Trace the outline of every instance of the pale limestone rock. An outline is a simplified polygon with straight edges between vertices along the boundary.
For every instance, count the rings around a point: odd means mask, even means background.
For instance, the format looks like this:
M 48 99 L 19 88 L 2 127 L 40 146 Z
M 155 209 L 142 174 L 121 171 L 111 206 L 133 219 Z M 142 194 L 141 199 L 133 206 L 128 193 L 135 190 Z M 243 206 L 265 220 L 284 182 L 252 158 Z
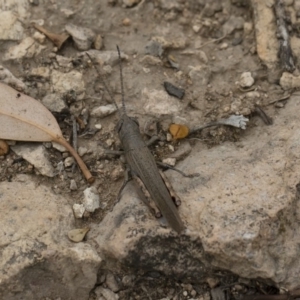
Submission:
M 35 167 L 36 170 L 43 175 L 46 176 L 50 177 L 54 177 L 55 175 L 54 169 L 49 159 L 48 153 L 43 145 L 39 143 L 22 143 L 11 147 L 12 150 L 18 155 L 22 157 Z
M 108 105 L 101 106 L 93 108 L 90 114 L 95 117 L 102 118 L 103 118 L 113 113 L 117 110 L 116 106 L 112 104 L 108 104 Z
M 1 253 L 0 266 L 0 298 L 8 300 L 51 299 L 87 299 L 97 280 L 97 272 L 100 265 L 101 259 L 95 250 L 87 243 L 81 243 L 75 244 L 68 241 L 67 234 L 69 230 L 74 228 L 73 222 L 74 218 L 67 199 L 52 192 L 50 188 L 27 180 L 23 182 L 0 182 L 1 195 L 0 224 L 1 228 L 0 235 L 0 249 Z
M 75 218 L 82 218 L 85 211 L 85 209 L 83 205 L 84 204 L 74 204 L 73 206 L 73 210 Z
M 76 93 L 77 99 L 79 100 L 83 98 L 85 94 L 85 85 L 82 77 L 82 73 L 79 72 L 75 70 L 73 70 L 67 73 L 63 73 L 59 71 L 55 70 L 53 70 L 51 75 L 51 79 L 54 91 L 57 93 L 61 94 L 65 94 L 71 91 L 75 91 Z
M 283 72 L 283 73 L 280 79 L 280 86 L 285 90 L 289 90 L 295 88 L 299 88 L 300 86 L 300 76 L 295 76 L 292 74 L 287 72 Z
M 182 104 L 176 99 L 167 94 L 165 91 L 161 90 L 153 90 L 155 89 L 149 90 L 148 88 L 144 88 L 142 91 L 142 97 L 143 107 L 144 111 L 146 114 L 158 116 L 167 115 L 177 114 L 182 111 Z
M 13 12 L 15 16 L 17 16 L 20 20 L 25 21 L 25 19 L 30 17 L 29 2 L 28 0 L 11 0 L 7 1 L 4 0 L 0 1 L 0 10 L 5 11 L 9 11 Z
M 25 37 L 20 43 L 20 44 L 13 46 L 8 49 L 4 55 L 4 60 L 18 60 L 24 58 L 33 58 L 34 56 L 39 54 L 46 47 L 36 43 L 34 39 L 30 37 Z
M 84 195 L 83 204 L 85 208 L 85 210 L 89 212 L 93 212 L 98 208 L 100 207 L 100 199 L 97 190 L 93 187 L 89 187 L 91 188 L 87 188 L 83 191 Z
M 0 29 L 0 40 L 12 40 L 17 41 L 22 39 L 24 30 L 22 26 L 22 23 L 19 21 L 17 16 L 11 11 L 0 11 L 1 26 Z
M 47 67 L 36 67 L 38 68 L 33 68 L 31 71 L 31 75 L 34 76 L 36 76 L 41 77 L 45 79 L 49 79 L 50 77 L 50 69 Z
M 187 173 L 200 173 L 200 177 L 184 178 L 175 172 L 168 171 L 167 174 L 176 192 L 183 201 L 179 209 L 179 213 L 187 229 L 180 237 L 163 223 L 163 219 L 156 219 L 141 200 L 134 183 L 129 183 L 123 192 L 121 201 L 115 206 L 113 212 L 107 215 L 101 225 L 93 226 L 89 236 L 98 244 L 100 253 L 106 253 L 109 258 L 128 267 L 159 271 L 170 276 L 192 277 L 197 281 L 217 269 L 227 270 L 246 278 L 254 278 L 274 283 L 279 287 L 291 290 L 299 288 L 300 265 L 298 250 L 300 242 L 300 234 L 298 227 L 300 220 L 300 211 L 299 200 L 296 196 L 296 185 L 299 181 L 300 137 L 300 120 L 298 114 L 300 106 L 300 97 L 292 96 L 272 126 L 265 127 L 264 131 L 257 131 L 255 127 L 248 130 L 252 131 L 237 143 L 228 142 L 214 148 L 204 149 L 202 145 L 197 146 L 187 159 L 176 167 Z

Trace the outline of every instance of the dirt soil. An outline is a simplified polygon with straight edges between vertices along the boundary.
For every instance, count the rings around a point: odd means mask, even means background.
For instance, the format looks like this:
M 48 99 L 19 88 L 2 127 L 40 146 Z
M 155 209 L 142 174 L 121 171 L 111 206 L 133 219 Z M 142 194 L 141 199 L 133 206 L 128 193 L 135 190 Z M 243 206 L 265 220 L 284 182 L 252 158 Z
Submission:
M 242 114 L 250 119 L 248 126 L 255 126 L 259 130 L 264 130 L 265 123 L 255 114 L 255 105 L 259 104 L 272 118 L 281 113 L 279 108 L 267 104 L 273 100 L 281 97 L 282 91 L 278 85 L 268 81 L 266 68 L 261 64 L 257 55 L 252 13 L 250 1 L 177 0 L 171 1 L 164 0 L 143 1 L 130 7 L 123 4 L 140 1 L 103 0 L 95 1 L 90 0 L 42 1 L 32 1 L 30 7 L 31 21 L 44 20 L 44 27 L 52 32 L 61 33 L 67 24 L 71 23 L 91 29 L 103 38 L 103 50 L 116 51 L 116 44 L 129 58 L 123 61 L 123 72 L 126 104 L 130 115 L 138 118 L 143 132 L 156 132 L 166 138 L 168 126 L 172 122 L 172 117 L 157 117 L 144 114 L 141 100 L 143 88 L 162 90 L 164 81 L 171 81 L 175 86 L 185 89 L 185 95 L 181 102 L 184 107 L 186 120 L 191 127 L 228 117 L 232 114 Z M 41 66 L 48 68 L 61 70 L 54 60 L 56 54 L 66 57 L 72 58 L 72 68 L 82 73 L 86 88 L 85 99 L 77 101 L 76 95 L 65 95 L 65 101 L 69 109 L 55 115 L 65 137 L 71 140 L 72 130 L 72 114 L 82 120 L 81 109 L 86 108 L 90 111 L 97 106 L 112 103 L 92 63 L 86 58 L 80 58 L 73 41 L 70 39 L 58 50 L 49 39 L 43 44 L 47 47 L 39 55 L 29 59 L 1 61 L 2 65 L 23 81 L 28 87 L 28 95 L 40 100 L 48 93 L 51 83 L 29 75 L 32 69 Z M 115 128 L 119 116 L 115 113 L 102 119 L 91 117 L 86 128 L 78 130 L 78 146 L 89 148 L 93 143 L 103 150 L 98 153 L 92 152 L 84 155 L 83 159 L 96 178 L 95 184 L 101 199 L 102 207 L 93 214 L 85 214 L 83 219 L 77 221 L 79 227 L 92 223 L 100 223 L 107 213 L 112 208 L 123 181 L 123 165 L 118 157 L 106 154 L 104 150 L 120 150 L 120 144 Z M 210 283 L 178 282 L 164 278 L 159 274 L 136 274 L 136 288 L 122 291 L 119 299 L 161 299 L 167 295 L 165 299 L 210 299 L 209 291 L 215 286 Z M 5 157 L 1 157 L 0 174 L 0 181 L 9 181 L 18 174 L 28 173 L 35 174 L 36 183 L 49 185 L 55 192 L 66 196 L 70 201 L 70 205 L 81 203 L 83 190 L 89 187 L 78 168 L 67 168 L 54 178 L 50 178 L 36 174 L 34 167 L 11 151 Z M 209 128 L 187 138 L 193 147 L 214 147 L 226 141 L 237 141 L 248 133 L 240 129 L 225 126 Z M 216 274 L 218 285 L 222 287 L 228 299 L 238 299 L 245 293 L 260 291 L 276 293 L 276 289 L 265 289 L 255 283 L 246 283 L 235 277 L 224 279 L 221 274 Z M 104 77 L 117 102 L 121 102 L 121 93 L 119 67 L 116 62 Z M 150 146 L 157 161 L 165 158 L 180 146 L 180 142 L 165 140 Z M 245 92 L 237 82 L 243 72 L 251 72 L 256 84 L 249 91 L 259 91 L 260 97 L 253 96 L 245 97 Z M 160 37 L 163 52 L 157 63 L 155 59 L 150 59 L 150 63 L 143 59 L 146 54 L 146 46 L 156 37 Z M 46 144 L 54 167 L 65 158 L 64 154 Z M 32 36 L 36 30 L 28 22 L 26 29 L 28 35 Z M 3 41 L 0 45 L 2 53 L 13 43 Z M 77 190 L 70 190 L 70 179 L 76 180 Z M 201 66 L 202 70 L 194 75 L 189 72 L 196 66 Z M 95 124 L 102 124 L 102 130 L 95 131 Z M 92 134 L 85 134 L 90 130 Z

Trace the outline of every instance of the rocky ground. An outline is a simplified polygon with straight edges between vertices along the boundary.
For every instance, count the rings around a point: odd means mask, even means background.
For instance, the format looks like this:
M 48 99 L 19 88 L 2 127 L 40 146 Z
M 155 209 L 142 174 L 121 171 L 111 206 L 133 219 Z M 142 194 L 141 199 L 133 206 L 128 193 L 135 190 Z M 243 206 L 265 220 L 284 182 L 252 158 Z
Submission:
M 295 185 L 299 182 L 296 164 L 299 150 L 297 129 L 299 125 L 297 112 L 300 101 L 296 91 L 300 86 L 297 62 L 290 68 L 283 66 L 278 57 L 280 39 L 273 7 L 275 2 L 232 0 L 217 1 L 120 0 L 82 1 L 0 0 L 0 45 L 1 53 L 0 80 L 43 103 L 54 115 L 65 138 L 73 144 L 95 178 L 93 185 L 88 184 L 70 154 L 59 145 L 50 142 L 36 143 L 9 141 L 0 145 L 0 195 L 3 233 L 0 248 L 4 259 L 0 269 L 0 295 L 5 299 L 239 299 L 256 294 L 284 294 L 298 288 L 298 241 L 297 224 L 299 216 Z M 174 165 L 187 173 L 200 173 L 200 177 L 187 179 L 168 171 L 168 176 L 182 199 L 180 213 L 189 231 L 179 238 L 152 216 L 136 194 L 136 190 L 131 184 L 125 189 L 120 202 L 115 206 L 116 199 L 124 178 L 123 164 L 119 158 L 106 152 L 121 148 L 116 129 L 118 114 L 104 85 L 103 78 L 117 103 L 121 107 L 121 90 L 117 44 L 121 50 L 125 101 L 128 114 L 137 118 L 145 140 L 156 134 L 161 139 L 150 147 L 155 159 Z M 299 51 L 298 43 L 300 2 L 285 0 L 284 7 L 287 16 L 285 20 L 295 58 Z M 231 126 L 221 125 L 199 130 L 180 140 L 173 139 L 169 131 L 170 124 L 184 124 L 191 129 L 220 120 Z M 84 241 L 74 244 L 67 236 L 81 234 L 70 230 L 89 228 Z M 166 86 L 167 81 L 177 88 L 175 97 Z

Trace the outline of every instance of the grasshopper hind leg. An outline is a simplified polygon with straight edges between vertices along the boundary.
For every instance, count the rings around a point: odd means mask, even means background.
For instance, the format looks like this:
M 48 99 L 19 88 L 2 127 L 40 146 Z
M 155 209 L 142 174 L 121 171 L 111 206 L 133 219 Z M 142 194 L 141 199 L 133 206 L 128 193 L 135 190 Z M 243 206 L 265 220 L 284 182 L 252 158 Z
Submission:
M 159 172 L 167 188 L 168 189 L 172 199 L 174 203 L 177 207 L 181 205 L 181 200 L 173 188 L 173 187 L 169 181 L 169 180 L 165 174 L 164 175 L 163 171 L 159 170 Z
M 154 212 L 154 216 L 157 218 L 163 217 L 162 216 L 162 215 L 156 204 L 154 202 L 150 195 L 150 194 L 142 181 L 138 176 L 134 175 L 133 176 L 133 177 L 143 193 L 143 194 L 145 197 L 145 201 L 144 201 L 147 206 Z

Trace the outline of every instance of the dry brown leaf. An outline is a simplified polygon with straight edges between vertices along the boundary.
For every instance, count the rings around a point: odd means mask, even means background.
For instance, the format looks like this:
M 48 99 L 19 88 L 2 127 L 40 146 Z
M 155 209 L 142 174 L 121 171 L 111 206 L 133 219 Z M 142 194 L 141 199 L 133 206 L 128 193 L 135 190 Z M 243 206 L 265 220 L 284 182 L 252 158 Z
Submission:
M 178 139 L 182 139 L 188 136 L 190 131 L 188 127 L 186 125 L 178 124 L 171 124 L 169 128 L 169 130 L 173 138 L 177 140 Z
M 33 26 L 39 31 L 43 33 L 47 37 L 60 49 L 63 44 L 70 36 L 69 34 L 57 34 L 50 32 L 43 27 L 37 24 L 33 23 Z
M 82 160 L 73 148 L 63 137 L 59 126 L 55 118 L 46 107 L 36 100 L 26 95 L 21 93 L 2 83 L 0 83 L 0 138 L 7 140 L 32 141 L 35 142 L 44 142 L 49 141 L 56 142 L 62 145 L 73 155 L 87 180 L 90 183 L 94 181 L 93 177 Z
M 9 147 L 7 143 L 3 140 L 0 140 L 0 156 L 2 156 L 8 153 L 9 149 Z

